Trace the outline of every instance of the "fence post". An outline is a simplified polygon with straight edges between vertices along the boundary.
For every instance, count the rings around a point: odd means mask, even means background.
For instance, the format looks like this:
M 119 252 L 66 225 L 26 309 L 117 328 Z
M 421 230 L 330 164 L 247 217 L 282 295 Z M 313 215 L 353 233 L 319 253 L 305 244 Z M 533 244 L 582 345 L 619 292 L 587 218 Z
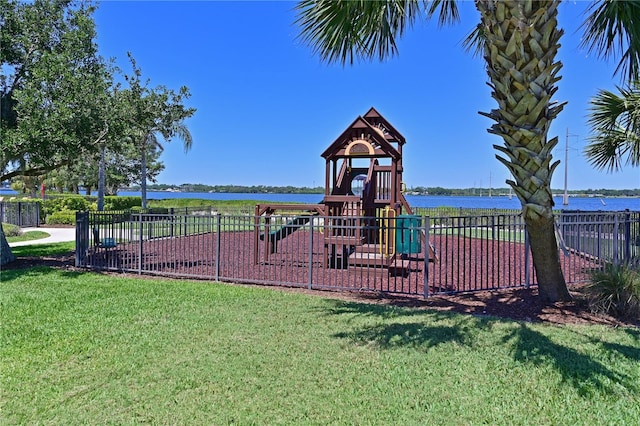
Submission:
M 172 206 L 169 210 L 170 218 L 169 216 L 170 236 L 172 239 L 174 236 L 174 222 L 175 218 L 174 213 L 174 209 Z
M 527 226 L 525 221 L 524 231 L 525 229 L 524 249 L 524 253 L 525 259 L 524 257 L 525 269 L 525 288 L 529 288 L 531 284 L 530 263 L 531 263 L 530 244 Z
M 129 235 L 129 242 L 133 242 L 134 241 L 133 236 L 134 221 L 133 218 L 133 212 L 130 208 L 129 213 L 128 221 Z
M 308 280 L 308 289 L 310 290 L 312 289 L 313 275 L 313 248 L 314 218 L 312 217 L 310 221 L 309 244 L 309 257 Z
M 630 213 L 629 209 L 626 209 L 624 214 L 625 218 L 624 223 L 624 258 L 625 262 L 631 262 L 631 226 Z
M 76 212 L 76 227 L 75 262 L 76 267 L 86 266 L 85 264 L 86 252 L 88 249 L 88 230 L 89 226 L 88 221 L 89 212 Z
M 215 271 L 215 275 L 214 280 L 219 281 L 220 257 L 221 249 L 220 245 L 221 241 L 221 215 L 215 215 L 216 221 L 216 250 Z
M 620 264 L 618 243 L 619 239 L 619 215 L 616 213 L 614 213 L 614 226 L 612 238 L 613 250 L 613 262 L 615 266 Z
M 143 226 L 143 215 L 142 211 L 140 211 L 139 218 L 139 242 L 138 265 L 138 273 L 142 275 L 143 257 L 143 235 L 144 231 Z
M 428 287 L 429 281 L 429 270 L 430 248 L 430 217 L 428 216 L 423 217 L 424 228 L 425 241 L 424 244 L 424 263 L 423 268 L 424 272 L 423 285 L 423 294 L 425 298 L 429 298 L 429 291 Z M 434 260 L 434 266 L 435 264 L 435 258 Z

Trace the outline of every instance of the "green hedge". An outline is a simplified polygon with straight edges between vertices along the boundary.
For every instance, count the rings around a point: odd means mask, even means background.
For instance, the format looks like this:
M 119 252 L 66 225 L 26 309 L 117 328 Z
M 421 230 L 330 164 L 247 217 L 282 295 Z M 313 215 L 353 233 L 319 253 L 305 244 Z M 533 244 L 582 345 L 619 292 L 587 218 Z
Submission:
M 113 211 L 128 210 L 137 207 L 139 208 L 142 204 L 141 197 L 139 196 L 105 196 L 105 200 L 104 211 Z
M 97 210 L 97 197 L 93 196 L 85 196 L 74 194 L 62 194 L 55 195 L 42 202 L 41 209 L 42 214 L 46 219 L 47 223 L 52 223 L 51 220 L 63 220 L 63 222 L 54 222 L 67 224 L 68 221 L 67 216 L 69 211 L 93 211 Z M 141 197 L 131 196 L 124 197 L 118 196 L 106 196 L 104 210 L 107 211 L 115 211 L 128 210 L 132 208 L 141 206 Z M 75 218 L 71 223 L 75 224 Z
M 96 203 L 84 196 L 74 194 L 56 196 L 45 200 L 42 205 L 43 212 L 47 218 L 47 222 L 49 223 L 49 217 L 57 212 L 66 211 L 78 211 L 95 210 L 97 207 Z
M 76 219 L 76 211 L 66 210 L 62 210 L 51 213 L 47 216 L 46 221 L 47 224 L 75 225 Z

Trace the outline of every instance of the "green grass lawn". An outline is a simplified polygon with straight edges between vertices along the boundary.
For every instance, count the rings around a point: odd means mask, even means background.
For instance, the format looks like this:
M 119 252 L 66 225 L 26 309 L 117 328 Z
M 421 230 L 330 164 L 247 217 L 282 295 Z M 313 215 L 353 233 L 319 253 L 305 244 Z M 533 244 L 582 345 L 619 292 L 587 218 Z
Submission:
M 640 330 L 597 326 L 551 326 L 430 311 L 355 303 L 270 289 L 178 280 L 142 279 L 38 268 L 2 271 L 0 301 L 0 424 L 131 424 L 136 423 L 185 424 L 636 424 L 640 414 Z
M 33 256 L 37 257 L 48 256 L 52 256 L 66 254 L 72 254 L 75 249 L 75 241 L 66 242 L 52 243 L 29 245 L 14 247 L 11 248 L 12 253 L 17 257 L 24 257 Z
M 26 231 L 22 235 L 10 237 L 6 237 L 9 243 L 36 240 L 46 238 L 50 236 L 47 232 L 41 231 Z

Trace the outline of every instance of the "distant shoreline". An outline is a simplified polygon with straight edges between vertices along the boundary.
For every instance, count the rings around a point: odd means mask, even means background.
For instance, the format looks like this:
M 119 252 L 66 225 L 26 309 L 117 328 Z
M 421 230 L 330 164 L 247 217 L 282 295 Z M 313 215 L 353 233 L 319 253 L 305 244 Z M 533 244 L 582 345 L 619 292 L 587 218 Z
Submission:
M 324 195 L 324 188 L 290 187 L 271 187 L 257 186 L 247 187 L 231 185 L 224 186 L 224 190 L 220 187 L 212 187 L 201 185 L 189 185 L 189 189 L 182 186 L 172 186 L 167 188 L 163 184 L 159 189 L 156 184 L 147 188 L 147 192 L 174 194 L 257 194 L 266 195 L 270 194 L 279 195 Z M 425 191 L 417 191 L 412 187 L 403 192 L 408 196 L 471 197 L 509 197 L 518 198 L 507 188 L 462 188 L 429 188 Z M 621 190 L 603 189 L 595 190 L 576 190 L 568 191 L 568 198 L 640 198 L 640 189 L 625 189 Z M 3 187 L 0 190 L 0 196 L 19 195 L 21 194 L 9 188 Z M 140 192 L 139 186 L 129 188 L 120 188 L 117 195 L 126 192 Z M 564 190 L 552 190 L 553 198 L 564 197 Z M 85 190 L 81 190 L 78 195 L 84 195 Z M 51 194 L 55 193 L 46 191 Z
M 156 184 L 147 186 L 147 191 L 175 193 L 195 193 L 248 194 L 252 193 L 259 194 L 324 194 L 324 187 L 267 186 L 263 185 L 252 186 L 230 185 L 217 185 L 189 184 L 175 185 Z M 404 190 L 405 195 L 426 196 L 510 196 L 510 187 L 495 188 L 453 188 L 431 187 L 414 187 Z M 640 189 L 608 189 L 598 188 L 585 190 L 571 190 L 567 191 L 569 197 L 602 198 L 618 197 L 623 198 L 635 198 L 640 197 Z M 553 197 L 563 197 L 564 189 L 552 189 Z M 138 186 L 129 188 L 123 188 L 119 190 L 133 192 L 141 190 Z M 511 195 L 515 197 L 512 191 Z

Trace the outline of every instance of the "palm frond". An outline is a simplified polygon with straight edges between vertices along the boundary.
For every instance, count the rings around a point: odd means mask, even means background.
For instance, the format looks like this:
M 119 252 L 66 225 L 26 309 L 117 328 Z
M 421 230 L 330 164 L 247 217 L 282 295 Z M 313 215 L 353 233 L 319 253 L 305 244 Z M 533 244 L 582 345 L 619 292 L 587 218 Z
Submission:
M 611 172 L 622 170 L 623 159 L 627 154 L 627 159 L 626 163 L 635 166 L 640 165 L 640 138 L 635 134 L 619 128 L 601 132 L 587 139 L 590 141 L 585 148 L 584 153 L 588 160 L 596 169 Z
M 592 98 L 590 102 L 588 123 L 594 130 L 599 131 L 609 130 L 621 126 L 628 129 L 633 123 L 631 116 L 634 115 L 632 110 L 640 108 L 640 103 L 634 106 L 630 99 L 607 90 L 599 90 L 597 94 Z M 624 89 L 617 87 L 622 95 Z
M 582 24 L 584 31 L 582 46 L 587 48 L 589 52 L 596 51 L 601 57 L 606 58 L 613 56 L 620 56 L 620 60 L 614 73 L 621 72 L 625 80 L 634 80 L 640 77 L 640 0 L 617 1 L 613 0 L 605 0 L 601 2 L 595 2 L 588 8 L 586 20 Z
M 375 59 L 384 60 L 397 54 L 397 39 L 403 35 L 404 31 L 412 25 L 420 11 L 420 3 L 416 0 L 399 0 L 377 1 L 355 0 L 303 0 L 296 5 L 297 17 L 295 24 L 301 28 L 300 38 L 303 42 L 311 46 L 323 61 L 353 64 L 356 59 Z
M 186 125 L 183 123 L 178 123 L 175 127 L 173 136 L 183 141 L 183 145 L 184 147 L 185 153 L 191 149 L 193 141 L 192 136 Z
M 484 52 L 485 45 L 486 39 L 483 26 L 479 24 L 466 36 L 462 43 L 463 47 L 467 53 L 471 53 L 475 57 L 481 56 Z
M 162 145 L 157 138 L 157 136 L 152 131 L 145 136 L 144 143 L 144 147 L 152 147 L 156 149 L 163 150 L 163 146 Z
M 614 171 L 621 169 L 623 159 L 626 155 L 626 163 L 635 167 L 640 165 L 640 84 L 636 81 L 623 88 L 618 87 L 619 94 L 604 90 L 600 90 L 590 102 L 588 124 L 591 128 L 590 142 L 585 149 L 585 155 L 596 168 Z
M 458 0 L 424 0 L 426 14 L 428 18 L 430 18 L 437 13 L 438 15 L 438 24 L 441 26 L 454 24 L 459 22 L 460 18 L 458 8 L 457 6 Z

